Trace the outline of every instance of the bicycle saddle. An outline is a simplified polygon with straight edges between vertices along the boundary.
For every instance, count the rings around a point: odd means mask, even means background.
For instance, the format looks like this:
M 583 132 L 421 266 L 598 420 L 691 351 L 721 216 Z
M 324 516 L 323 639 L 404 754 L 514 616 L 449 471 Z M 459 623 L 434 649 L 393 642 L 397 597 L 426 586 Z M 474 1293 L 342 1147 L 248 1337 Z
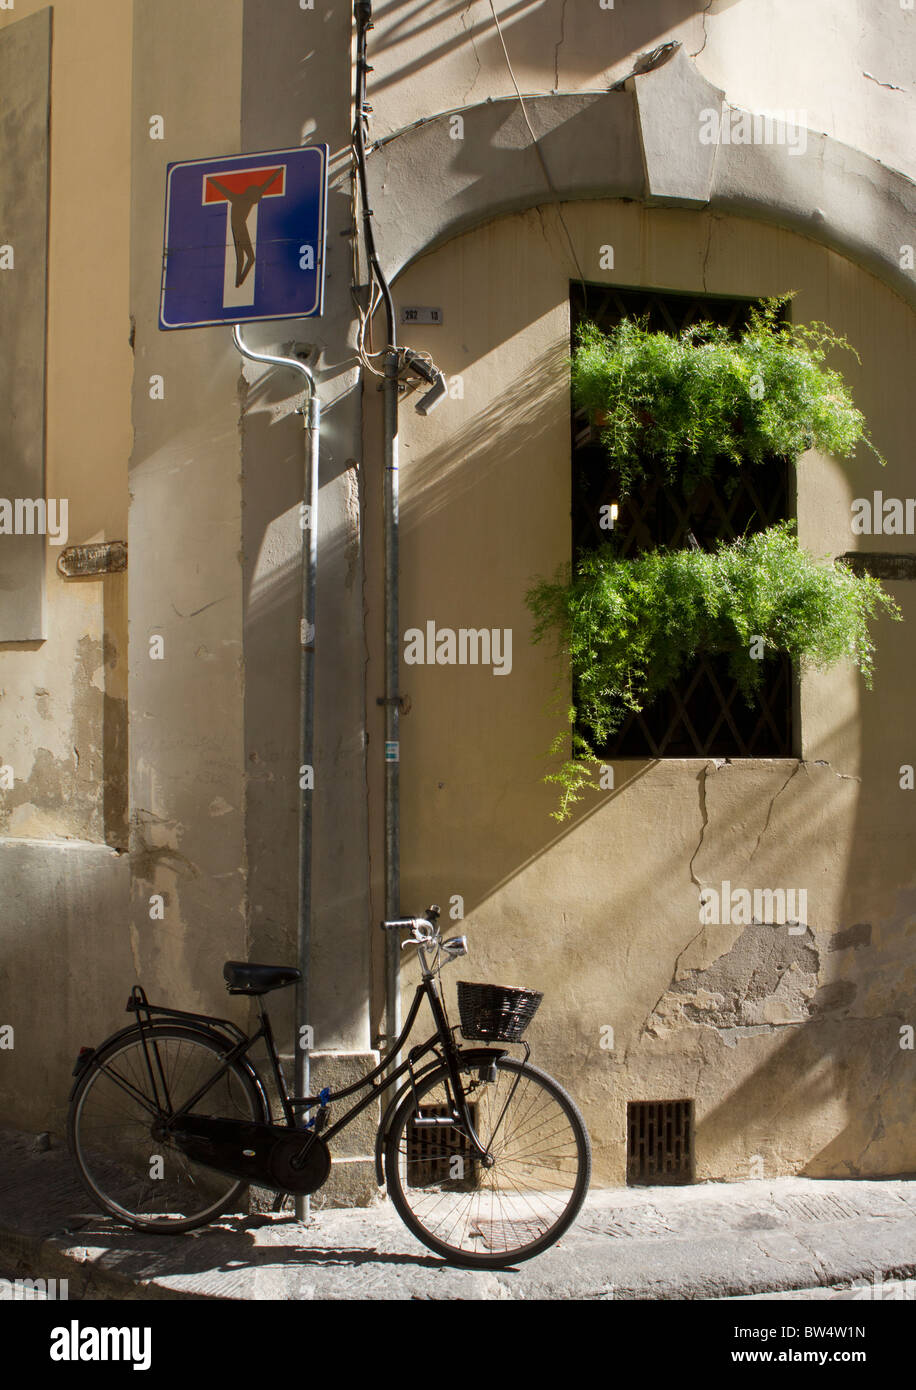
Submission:
M 301 978 L 301 973 L 297 968 L 235 961 L 228 961 L 224 964 L 223 973 L 229 994 L 259 995 L 298 982 Z

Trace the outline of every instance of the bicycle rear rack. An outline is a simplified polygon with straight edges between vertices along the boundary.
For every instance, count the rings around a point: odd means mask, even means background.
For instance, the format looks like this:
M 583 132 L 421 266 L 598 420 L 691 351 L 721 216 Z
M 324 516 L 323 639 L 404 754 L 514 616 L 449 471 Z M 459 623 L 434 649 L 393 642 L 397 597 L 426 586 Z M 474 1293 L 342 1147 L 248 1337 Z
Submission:
M 153 1016 L 168 1017 L 203 1024 L 221 1029 L 239 1041 L 247 1039 L 247 1034 L 230 1019 L 178 1010 L 150 1003 L 142 986 L 135 985 L 132 989 L 126 1005 L 126 1011 L 135 1013 L 141 1026 L 151 1026 Z

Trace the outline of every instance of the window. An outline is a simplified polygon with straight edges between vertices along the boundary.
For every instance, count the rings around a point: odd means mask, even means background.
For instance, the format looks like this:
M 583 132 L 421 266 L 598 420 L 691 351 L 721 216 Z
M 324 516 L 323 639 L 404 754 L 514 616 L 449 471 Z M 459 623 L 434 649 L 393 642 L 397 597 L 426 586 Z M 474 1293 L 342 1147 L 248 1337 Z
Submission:
M 650 481 L 623 500 L 619 481 L 585 412 L 572 412 L 572 551 L 574 559 L 581 551 L 611 541 L 620 557 L 634 557 L 641 551 L 663 545 L 676 549 L 695 542 L 703 549 L 713 549 L 716 542 L 763 529 L 794 514 L 794 472 L 785 460 L 738 470 L 726 463 L 720 475 L 703 481 L 689 497 L 660 479 Z M 787 757 L 793 754 L 794 685 L 789 657 L 767 660 L 759 702 L 749 709 L 728 672 L 727 655 L 704 655 L 642 713 L 629 715 L 609 743 L 595 751 L 605 758 L 650 757 Z M 740 334 L 756 301 L 596 285 L 571 285 L 572 330 L 586 316 L 607 332 L 624 317 L 648 317 L 650 330 L 673 333 L 707 319 Z M 612 534 L 599 526 L 602 504 L 619 502 L 618 518 Z

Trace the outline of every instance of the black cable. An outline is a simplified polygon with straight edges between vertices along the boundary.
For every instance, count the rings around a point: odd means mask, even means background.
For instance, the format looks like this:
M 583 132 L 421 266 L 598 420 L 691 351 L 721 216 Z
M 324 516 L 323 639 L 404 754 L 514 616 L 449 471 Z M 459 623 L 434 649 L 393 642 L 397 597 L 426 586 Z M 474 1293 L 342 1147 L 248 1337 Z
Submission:
M 369 205 L 365 157 L 366 78 L 372 69 L 367 60 L 367 42 L 368 30 L 373 27 L 371 0 L 356 0 L 354 7 L 357 30 L 357 80 L 355 120 L 352 141 L 356 159 L 363 209 L 362 213 L 368 261 L 381 289 L 386 308 L 388 344 L 389 348 L 396 348 L 396 326 L 394 306 L 390 288 L 382 270 L 375 243 L 372 221 L 372 211 Z

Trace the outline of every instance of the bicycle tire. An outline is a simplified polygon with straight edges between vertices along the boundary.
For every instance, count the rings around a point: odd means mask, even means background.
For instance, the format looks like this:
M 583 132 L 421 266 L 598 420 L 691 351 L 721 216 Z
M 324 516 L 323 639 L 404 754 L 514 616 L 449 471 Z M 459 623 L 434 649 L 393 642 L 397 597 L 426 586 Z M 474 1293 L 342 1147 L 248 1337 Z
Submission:
M 442 1138 L 426 1139 L 422 1127 L 409 1128 L 419 1108 L 447 1107 L 452 1114 L 450 1077 L 444 1065 L 419 1082 L 397 1109 L 385 1140 L 385 1169 L 388 1192 L 402 1221 L 421 1242 L 453 1264 L 482 1269 L 504 1268 L 536 1256 L 558 1241 L 576 1218 L 588 1189 L 591 1169 L 590 1143 L 584 1121 L 574 1101 L 554 1079 L 531 1065 L 505 1055 L 495 1060 L 496 1082 L 489 1081 L 489 1064 L 462 1062 L 459 1054 L 461 1073 L 478 1073 L 478 1081 L 470 1080 L 469 1102 L 476 1107 L 475 1125 L 482 1141 L 489 1146 L 494 1136 L 487 1134 L 487 1119 L 481 1116 L 481 1101 L 486 1100 L 489 1116 L 503 1099 L 507 1108 L 518 1095 L 521 1123 L 528 1127 L 517 1132 L 528 1148 L 511 1150 L 509 1121 L 503 1132 L 502 1149 L 489 1171 L 471 1157 L 467 1139 L 454 1127 L 424 1131 Z M 562 1114 L 574 1149 L 562 1168 L 538 1161 L 532 1144 L 537 1125 L 553 1125 Z M 553 1173 L 554 1183 L 538 1176 L 537 1183 L 560 1188 L 563 1201 L 551 1216 L 548 1197 L 555 1203 L 561 1200 L 554 1193 L 531 1186 L 549 1216 L 534 1217 L 534 1205 L 519 1181 L 525 1168 Z M 553 1106 L 540 1121 L 534 1107 L 537 1094 L 546 1094 Z M 501 1164 L 506 1186 L 500 1196 L 488 1174 L 497 1174 Z M 484 1206 L 489 1189 L 489 1214 L 473 1215 L 474 1197 Z M 463 1164 L 471 1163 L 471 1175 L 452 1166 L 463 1150 Z M 457 1245 L 453 1233 L 461 1223 L 463 1208 L 466 1216 Z M 496 1085 L 493 1096 L 481 1096 L 480 1087 Z M 417 1192 L 433 1198 L 421 1206 Z M 496 1118 L 496 1143 L 503 1119 Z M 414 1166 L 411 1182 L 407 1167 Z M 512 1076 L 519 1078 L 512 1090 Z
M 105 1212 L 138 1230 L 178 1233 L 203 1227 L 229 1210 L 240 1210 L 240 1200 L 250 1184 L 195 1163 L 161 1135 L 153 1135 L 149 1116 L 160 1119 L 165 1115 L 154 1096 L 145 1065 L 140 1027 L 103 1043 L 78 1082 L 68 1110 L 68 1144 L 83 1183 Z M 182 1104 L 206 1078 L 190 1062 L 195 1049 L 206 1051 L 214 1072 L 230 1045 L 216 1033 L 168 1023 L 155 1023 L 144 1032 L 157 1043 L 160 1059 L 167 1049 L 173 1054 L 169 1089 L 174 1104 Z M 268 1119 L 259 1088 L 247 1068 L 235 1061 L 221 1080 L 202 1099 L 195 1113 L 211 1113 L 257 1121 Z M 105 1191 L 118 1184 L 146 1193 L 157 1201 L 204 1202 L 199 1210 L 186 1212 L 146 1212 L 128 1204 L 127 1193 Z M 104 1107 L 107 1094 L 122 1107 L 124 1118 L 103 1123 L 89 1111 Z M 133 1099 L 124 1089 L 124 1082 L 143 1094 L 143 1103 Z M 120 1085 L 112 1080 L 113 1072 L 105 1070 L 117 1061 Z M 153 1160 L 161 1160 L 162 1176 L 153 1177 Z

